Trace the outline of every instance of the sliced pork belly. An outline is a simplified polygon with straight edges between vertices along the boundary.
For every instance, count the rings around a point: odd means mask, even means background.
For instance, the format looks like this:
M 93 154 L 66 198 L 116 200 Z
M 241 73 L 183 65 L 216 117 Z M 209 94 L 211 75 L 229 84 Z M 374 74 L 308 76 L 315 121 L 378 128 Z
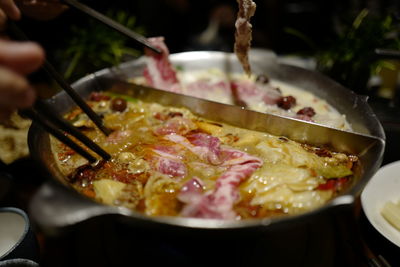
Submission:
M 174 177 L 184 177 L 187 172 L 186 167 L 178 153 L 178 152 L 174 147 L 170 146 L 157 146 L 152 150 L 155 154 L 152 156 L 151 160 L 153 167 L 158 171 L 164 174 Z
M 239 6 L 239 10 L 237 15 L 237 19 L 235 23 L 236 30 L 235 35 L 235 41 L 234 50 L 240 62 L 241 63 L 246 74 L 251 75 L 251 68 L 249 62 L 248 56 L 248 52 L 250 49 L 252 37 L 252 26 L 250 22 L 250 18 L 254 15 L 256 8 L 256 4 L 251 0 L 237 0 Z
M 175 134 L 165 135 L 164 139 L 181 145 L 199 157 L 200 159 L 213 165 L 217 165 L 221 164 L 221 160 L 219 157 L 219 148 L 220 146 L 219 139 L 210 135 L 202 134 L 198 134 L 199 140 L 194 142 L 193 135 L 191 141 L 185 137 L 180 135 Z M 209 141 L 204 139 L 209 138 Z
M 178 81 L 176 73 L 169 59 L 169 51 L 167 47 L 164 42 L 164 37 L 155 37 L 153 38 L 148 38 L 148 41 L 155 47 L 161 50 L 162 52 L 160 55 L 151 50 L 146 48 L 145 51 L 147 63 L 145 68 L 143 74 L 148 84 L 156 88 L 168 91 L 179 93 L 182 91 Z
M 239 197 L 238 186 L 239 188 L 240 183 L 252 175 L 254 171 L 262 165 L 262 161 L 258 157 L 251 156 L 244 152 L 237 150 L 230 149 L 226 151 L 222 151 L 222 155 L 228 156 L 225 160 L 223 164 L 229 166 L 226 172 L 223 173 L 216 181 L 215 189 L 202 195 L 201 183 L 196 179 L 189 180 L 185 185 L 179 196 L 179 199 L 186 204 L 181 213 L 182 216 L 190 217 L 216 219 L 235 219 L 236 215 L 233 209 L 234 204 L 238 201 Z
M 201 182 L 195 177 L 188 181 L 184 186 L 179 198 L 186 204 L 181 213 L 183 216 L 190 217 L 221 219 L 234 219 L 237 214 L 233 211 L 233 207 L 239 197 L 238 187 L 242 181 L 251 176 L 254 171 L 261 166 L 262 162 L 258 157 L 251 156 L 246 153 L 239 150 L 222 148 L 219 139 L 210 135 L 203 133 L 197 133 L 186 137 L 174 134 L 166 135 L 165 139 L 183 146 L 195 154 L 200 158 L 214 165 L 227 166 L 227 170 L 217 178 L 215 189 L 204 194 L 202 192 Z
M 195 124 L 190 120 L 186 118 L 184 118 L 180 116 L 176 116 L 167 120 L 161 125 L 153 130 L 154 134 L 159 136 L 171 134 L 185 134 L 196 128 Z
M 232 93 L 235 97 L 236 101 L 240 103 L 241 106 L 250 107 L 257 105 L 263 104 L 268 105 L 276 105 L 278 101 L 282 96 L 280 92 L 274 88 L 267 86 L 262 86 L 256 83 L 249 81 L 245 80 L 239 81 L 232 81 L 231 84 Z

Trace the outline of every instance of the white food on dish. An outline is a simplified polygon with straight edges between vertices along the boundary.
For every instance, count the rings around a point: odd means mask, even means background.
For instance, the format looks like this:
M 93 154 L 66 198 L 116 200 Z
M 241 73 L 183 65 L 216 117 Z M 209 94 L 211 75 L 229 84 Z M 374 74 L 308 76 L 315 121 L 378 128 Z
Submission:
M 392 225 L 382 216 L 381 212 L 385 204 L 390 201 L 396 202 L 400 201 L 400 160 L 381 167 L 364 189 L 361 195 L 361 199 L 362 207 L 367 218 L 374 228 L 391 242 L 400 247 L 400 231 L 398 230 Z
M 394 227 L 398 230 L 400 230 L 400 203 L 397 203 L 397 204 L 391 201 L 389 201 L 385 203 L 381 211 L 382 216 Z

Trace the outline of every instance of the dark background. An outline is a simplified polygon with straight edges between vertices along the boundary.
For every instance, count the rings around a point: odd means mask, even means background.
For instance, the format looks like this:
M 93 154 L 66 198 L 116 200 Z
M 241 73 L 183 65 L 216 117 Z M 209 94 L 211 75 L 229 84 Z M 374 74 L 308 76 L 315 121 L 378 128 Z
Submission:
M 279 54 L 306 52 L 312 53 L 315 48 L 308 45 L 302 40 L 287 33 L 284 29 L 291 28 L 296 29 L 313 41 L 317 47 L 322 47 L 335 38 L 336 34 L 344 24 L 350 24 L 357 14 L 364 8 L 368 8 L 371 13 L 381 15 L 398 12 L 400 4 L 398 0 L 334 0 L 325 1 L 321 0 L 258 0 L 256 13 L 251 21 L 253 25 L 253 41 L 252 46 L 271 49 Z M 117 0 L 112 1 L 98 0 L 84 0 L 82 2 L 101 12 L 105 13 L 110 10 L 121 10 L 137 18 L 137 24 L 143 28 L 147 37 L 156 36 L 165 36 L 167 44 L 171 52 L 204 49 L 193 41 L 193 37 L 197 36 L 206 29 L 212 17 L 217 17 L 221 22 L 219 33 L 220 42 L 211 44 L 207 48 L 215 50 L 233 51 L 234 21 L 237 10 L 237 4 L 235 0 L 151 0 L 135 0 L 131 1 Z M 42 22 L 24 18 L 22 22 L 23 29 L 29 33 L 30 38 L 38 41 L 47 49 L 49 56 L 54 57 L 55 52 L 65 48 L 65 46 L 73 36 L 71 29 L 73 25 L 83 28 L 90 26 L 88 18 L 75 10 L 69 10 L 54 20 Z M 223 10 L 216 15 L 221 8 Z
M 327 0 L 258 0 L 255 16 L 251 20 L 253 27 L 252 47 L 269 49 L 280 55 L 298 55 L 320 59 L 322 54 L 337 62 L 334 67 L 327 67 L 324 61 L 319 65 L 319 69 L 340 83 L 359 93 L 366 93 L 367 82 L 375 59 L 371 57 L 375 46 L 400 50 L 400 34 L 390 42 L 385 40 L 389 34 L 384 25 L 385 18 L 390 15 L 399 32 L 400 22 L 400 2 L 396 0 Z M 136 20 L 131 28 L 148 37 L 163 36 L 171 53 L 196 50 L 216 50 L 232 52 L 234 41 L 234 24 L 238 7 L 236 0 L 206 0 L 202 1 L 190 0 L 145 0 L 125 1 L 83 0 L 82 2 L 116 20 L 116 13 L 121 12 Z M 48 58 L 61 73 L 66 73 L 75 54 L 71 50 L 82 48 L 83 52 L 72 72 L 65 77 L 71 82 L 91 72 L 118 64 L 120 61 L 129 60 L 142 54 L 142 48 L 138 44 L 119 35 L 74 9 L 71 8 L 55 19 L 48 21 L 39 21 L 25 16 L 19 24 L 31 39 L 39 42 L 46 50 Z M 369 24 L 363 22 L 364 29 L 358 31 L 354 38 L 348 42 L 343 38 L 357 16 L 364 9 L 368 10 L 368 20 L 374 20 Z M 112 46 L 127 47 L 136 51 L 134 55 L 126 55 L 113 61 Z M 206 42 L 200 42 L 201 37 L 210 27 L 212 21 L 218 21 L 218 29 L 214 37 Z M 344 60 L 349 53 L 352 57 L 349 62 Z

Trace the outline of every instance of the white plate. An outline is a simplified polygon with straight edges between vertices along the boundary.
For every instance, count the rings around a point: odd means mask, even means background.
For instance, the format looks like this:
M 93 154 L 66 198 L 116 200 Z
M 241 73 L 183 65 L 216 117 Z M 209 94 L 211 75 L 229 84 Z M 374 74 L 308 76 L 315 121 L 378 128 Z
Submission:
M 400 247 L 400 231 L 395 228 L 385 220 L 381 213 L 382 208 L 386 202 L 391 201 L 397 203 L 400 199 L 400 160 L 381 167 L 373 178 L 369 182 L 361 194 L 361 199 L 362 207 L 368 219 L 374 228 L 394 244 Z

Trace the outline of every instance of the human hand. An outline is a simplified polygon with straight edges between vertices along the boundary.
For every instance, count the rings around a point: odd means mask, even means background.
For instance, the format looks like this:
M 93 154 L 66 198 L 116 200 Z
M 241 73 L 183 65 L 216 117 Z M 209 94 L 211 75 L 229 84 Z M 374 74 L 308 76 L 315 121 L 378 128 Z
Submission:
M 0 121 L 5 121 L 14 110 L 26 108 L 32 105 L 35 99 L 35 92 L 25 77 L 28 74 L 34 71 L 40 67 L 44 60 L 45 54 L 43 50 L 38 44 L 31 42 L 17 42 L 8 40 L 0 39 Z M 4 29 L 6 24 L 7 18 L 18 20 L 21 16 L 21 12 L 15 4 L 13 0 L 0 0 L 0 29 Z
M 0 0 L 0 30 L 4 30 L 5 28 L 6 22 L 8 18 L 12 19 L 13 20 L 19 20 L 21 16 L 21 13 L 19 9 L 16 5 L 14 1 L 15 0 Z
M 23 14 L 23 15 L 39 20 L 49 20 L 53 19 L 59 15 L 68 8 L 66 5 L 61 4 L 59 0 L 15 0 L 15 2 Z M 6 1 L 12 1 L 8 0 Z
M 6 120 L 13 111 L 17 109 L 29 108 L 33 104 L 36 95 L 34 90 L 25 77 L 28 74 L 39 68 L 43 63 L 45 56 L 43 49 L 37 44 L 32 42 L 18 42 L 6 40 L 0 40 L 0 121 Z

